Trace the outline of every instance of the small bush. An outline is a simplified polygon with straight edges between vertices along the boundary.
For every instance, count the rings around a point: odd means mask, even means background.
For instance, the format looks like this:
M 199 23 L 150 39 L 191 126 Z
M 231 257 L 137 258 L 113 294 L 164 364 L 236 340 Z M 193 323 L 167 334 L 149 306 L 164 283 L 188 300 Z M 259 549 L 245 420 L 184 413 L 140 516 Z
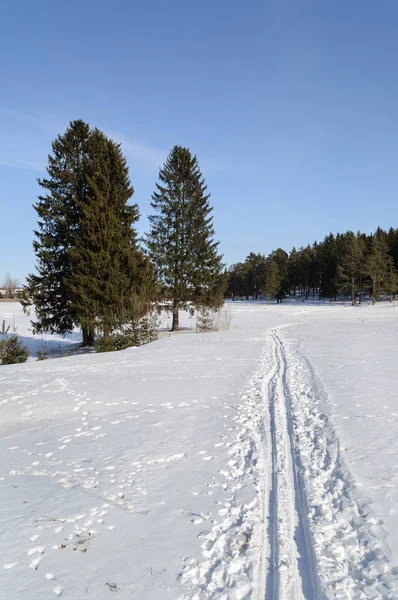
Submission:
M 101 337 L 96 340 L 94 344 L 94 348 L 96 352 L 108 352 L 126 349 L 130 347 L 142 345 L 156 340 L 158 336 L 157 328 L 158 322 L 157 312 L 153 312 L 143 317 L 138 323 L 134 322 L 124 328 L 122 331 L 116 332 L 106 337 Z
M 226 309 L 213 309 L 205 307 L 200 307 L 198 310 L 196 325 L 197 331 L 202 333 L 206 332 L 227 331 L 230 329 L 230 312 Z
M 137 345 L 135 336 L 130 332 L 125 331 L 121 332 L 114 333 L 106 337 L 101 337 L 97 339 L 94 343 L 94 348 L 96 352 L 108 352 L 121 350 L 133 346 Z
M 197 331 L 202 333 L 209 332 L 214 330 L 214 324 L 213 322 L 214 318 L 213 311 L 210 309 L 205 307 L 201 307 L 198 311 L 196 325 Z
M 29 356 L 29 350 L 22 344 L 17 335 L 16 330 L 10 335 L 1 335 L 0 344 L 0 365 L 8 365 L 13 364 L 22 363 L 26 362 Z
M 46 343 L 43 339 L 37 352 L 37 360 L 40 361 L 45 360 L 49 358 L 49 351 Z

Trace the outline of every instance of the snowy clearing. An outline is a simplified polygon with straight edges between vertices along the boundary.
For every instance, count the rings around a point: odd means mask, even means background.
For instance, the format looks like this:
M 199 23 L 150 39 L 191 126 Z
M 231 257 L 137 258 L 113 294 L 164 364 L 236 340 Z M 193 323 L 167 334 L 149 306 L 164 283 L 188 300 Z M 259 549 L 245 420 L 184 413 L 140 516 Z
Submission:
M 229 303 L 230 330 L 205 334 L 185 333 L 169 335 L 152 344 L 115 353 L 82 355 L 0 368 L 1 439 L 0 518 L 2 541 L 0 553 L 0 586 L 7 600 L 36 600 L 58 596 L 75 600 L 83 598 L 164 599 L 284 600 L 398 598 L 398 427 L 397 373 L 395 363 L 398 316 L 397 306 L 358 307 L 294 304 Z M 19 314 L 18 331 L 29 340 L 28 325 Z M 0 306 L 0 317 L 11 310 L 8 306 Z

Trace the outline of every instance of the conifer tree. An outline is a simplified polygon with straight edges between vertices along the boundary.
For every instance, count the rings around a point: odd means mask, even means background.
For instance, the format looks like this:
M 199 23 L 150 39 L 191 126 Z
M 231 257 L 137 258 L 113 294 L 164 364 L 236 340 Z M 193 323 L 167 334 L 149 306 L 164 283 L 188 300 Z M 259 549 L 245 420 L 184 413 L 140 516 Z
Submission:
M 222 256 L 218 254 L 218 242 L 214 242 L 214 233 L 212 211 L 209 202 L 209 196 L 196 156 L 192 156 L 190 149 L 175 145 L 159 173 L 159 181 L 152 196 L 152 207 L 155 213 L 149 216 L 150 231 L 147 237 L 147 245 L 163 289 L 163 296 L 168 300 L 173 313 L 172 331 L 177 331 L 179 327 L 179 309 L 191 302 L 197 306 L 218 307 L 222 304 L 226 283 L 226 276 L 223 272 Z
M 36 332 L 50 331 L 65 334 L 78 325 L 83 330 L 83 345 L 93 344 L 95 330 L 108 333 L 131 315 L 134 299 L 139 290 L 142 274 L 148 272 L 144 257 L 138 247 L 134 226 L 139 216 L 137 206 L 127 204 L 133 193 L 125 160 L 118 146 L 98 130 L 90 130 L 89 126 L 81 121 L 73 121 L 63 136 L 59 136 L 53 143 L 53 155 L 49 155 L 48 178 L 38 181 L 47 193 L 40 197 L 35 207 L 40 219 L 34 246 L 37 257 L 37 273 L 28 277 L 29 299 L 25 301 L 25 306 L 34 304 L 37 320 L 33 325 Z
M 397 270 L 394 265 L 394 261 L 392 256 L 389 256 L 387 266 L 387 288 L 389 292 L 390 296 L 390 303 L 392 303 L 393 298 L 396 294 L 398 290 L 398 275 Z
M 273 298 L 278 296 L 281 289 L 281 281 L 280 268 L 276 259 L 275 258 L 271 258 L 268 263 L 267 267 L 266 276 L 266 280 L 265 284 L 264 293 L 268 298 L 269 304 Z
M 375 304 L 380 298 L 381 293 L 383 292 L 388 278 L 388 268 L 390 260 L 388 253 L 388 248 L 385 234 L 382 230 L 378 229 L 372 238 L 371 250 L 366 262 L 365 269 L 366 274 L 371 278 L 372 284 L 372 304 Z
M 282 302 L 283 298 L 290 293 L 289 286 L 288 273 L 288 255 L 283 249 L 279 248 L 270 254 L 269 259 L 270 264 L 275 261 L 278 267 L 279 281 L 279 288 L 275 295 L 277 299 L 278 303 Z M 271 268 L 275 271 L 274 267 Z
M 133 194 L 126 162 L 119 145 L 110 140 L 97 129 L 92 132 L 86 170 L 90 192 L 80 208 L 81 213 L 80 224 L 71 253 L 74 269 L 68 285 L 71 291 L 73 309 L 81 325 L 89 330 L 95 328 L 106 337 L 125 322 L 142 316 L 137 309 L 136 298 L 141 292 L 150 275 L 150 264 L 138 247 L 136 231 L 134 227 L 139 217 L 138 206 L 127 204 Z
M 343 252 L 339 266 L 339 274 L 341 281 L 341 287 L 344 289 L 348 289 L 351 295 L 351 302 L 354 306 L 356 302 L 356 293 L 358 285 L 358 281 L 363 268 L 363 260 L 365 248 L 361 239 L 352 232 L 347 232 L 343 240 Z
M 80 120 L 71 122 L 64 135 L 59 135 L 52 145 L 53 154 L 48 156 L 47 178 L 37 180 L 45 192 L 38 197 L 38 201 L 34 206 L 39 218 L 38 227 L 33 245 L 37 260 L 36 265 L 36 273 L 28 276 L 29 299 L 24 302 L 25 308 L 34 303 L 37 320 L 32 324 L 36 333 L 46 332 L 66 334 L 78 324 L 76 316 L 71 306 L 71 295 L 67 285 L 72 273 L 72 265 L 70 257 L 70 249 L 74 243 L 75 233 L 79 223 L 79 212 L 78 207 L 84 203 L 87 193 L 87 181 L 85 175 L 86 159 L 89 147 L 90 133 L 89 125 Z M 84 337 L 88 339 L 88 332 L 84 330 Z

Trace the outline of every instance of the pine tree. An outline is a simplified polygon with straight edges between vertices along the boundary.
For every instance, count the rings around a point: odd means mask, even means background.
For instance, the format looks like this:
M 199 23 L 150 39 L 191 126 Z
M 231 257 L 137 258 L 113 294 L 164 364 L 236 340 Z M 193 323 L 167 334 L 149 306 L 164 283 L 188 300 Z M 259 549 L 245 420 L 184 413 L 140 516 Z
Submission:
M 388 267 L 390 262 L 390 258 L 388 254 L 388 248 L 385 234 L 382 230 L 378 229 L 372 238 L 371 252 L 367 258 L 365 269 L 366 274 L 371 278 L 372 284 L 372 304 L 375 304 L 380 298 L 381 293 L 383 292 L 388 278 Z
M 282 302 L 283 298 L 290 293 L 289 284 L 288 257 L 288 255 L 283 249 L 279 248 L 270 254 L 269 259 L 270 263 L 274 262 L 278 265 L 279 283 L 279 287 L 278 291 L 274 294 L 277 299 L 278 303 Z M 271 268 L 275 271 L 274 267 Z
M 398 290 L 398 275 L 397 270 L 394 265 L 394 260 L 392 256 L 389 256 L 387 264 L 387 288 L 389 292 L 390 296 L 390 303 L 392 303 L 393 298 L 396 294 Z
M 196 156 L 192 156 L 190 149 L 175 145 L 159 173 L 160 182 L 156 184 L 156 190 L 153 194 L 151 206 L 156 213 L 149 217 L 150 231 L 147 237 L 147 245 L 163 289 L 163 295 L 169 301 L 173 314 L 172 331 L 179 330 L 178 310 L 192 302 L 196 307 L 204 306 L 216 308 L 222 305 L 224 292 L 226 287 L 226 276 L 223 272 L 222 256 L 218 254 L 218 242 L 214 241 L 212 209 L 209 204 L 209 196 Z
M 137 245 L 137 237 L 134 226 L 139 216 L 137 206 L 127 204 L 133 193 L 125 160 L 118 146 L 98 130 L 90 130 L 89 126 L 80 120 L 71 123 L 65 134 L 54 141 L 47 170 L 49 177 L 38 182 L 48 193 L 40 197 L 35 207 L 40 219 L 34 247 L 37 257 L 37 273 L 28 277 L 29 299 L 24 302 L 26 308 L 33 303 L 38 320 L 33 324 L 36 332 L 68 333 L 77 325 L 83 330 L 83 345 L 92 345 L 95 331 L 109 333 L 124 320 L 131 317 L 136 297 L 140 292 L 143 275 L 149 273 L 148 262 Z
M 271 258 L 268 263 L 267 267 L 265 288 L 264 289 L 264 293 L 268 298 L 269 304 L 272 298 L 278 297 L 281 289 L 281 280 L 280 269 L 277 261 L 275 258 Z
M 341 288 L 349 291 L 351 295 L 351 302 L 354 306 L 356 302 L 356 293 L 358 285 L 358 281 L 363 268 L 364 254 L 365 248 L 361 239 L 352 232 L 348 232 L 344 237 L 343 246 L 343 254 L 339 266 L 339 275 L 341 282 Z
M 321 269 L 320 286 L 320 296 L 324 298 L 329 298 L 332 303 L 332 298 L 336 298 L 338 291 L 338 282 L 339 278 L 338 269 L 338 245 L 337 240 L 333 234 L 329 234 L 318 246 L 317 254 L 319 262 L 322 266 Z

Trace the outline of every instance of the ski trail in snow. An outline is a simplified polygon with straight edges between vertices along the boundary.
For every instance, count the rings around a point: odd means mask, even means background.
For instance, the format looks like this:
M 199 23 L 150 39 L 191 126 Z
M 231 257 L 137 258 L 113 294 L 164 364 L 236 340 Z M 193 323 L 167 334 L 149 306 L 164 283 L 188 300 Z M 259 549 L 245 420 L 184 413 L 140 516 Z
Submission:
M 342 460 L 337 440 L 324 411 L 322 398 L 317 397 L 315 376 L 305 358 L 292 350 L 282 327 L 267 331 L 262 355 L 250 381 L 243 392 L 236 421 L 239 427 L 236 438 L 229 443 L 228 462 L 220 472 L 225 478 L 224 488 L 228 497 L 208 530 L 199 533 L 203 555 L 199 558 L 185 557 L 179 579 L 183 589 L 182 600 L 393 600 L 398 598 L 398 570 L 390 564 L 385 532 L 368 511 L 361 510 L 352 493 L 354 483 Z M 241 497 L 242 490 L 251 490 L 248 495 Z
M 322 590 L 322 597 L 332 600 L 359 599 L 398 599 L 398 569 L 391 565 L 388 558 L 390 553 L 385 540 L 386 534 L 369 509 L 363 510 L 355 499 L 355 484 L 341 457 L 338 440 L 323 409 L 323 398 L 317 392 L 316 378 L 307 360 L 293 351 L 284 339 L 274 331 L 273 336 L 286 367 L 284 382 L 289 418 L 289 425 L 295 459 L 297 476 L 302 482 L 302 508 L 307 513 L 310 532 L 305 532 L 311 537 L 316 559 L 316 568 L 313 572 L 319 580 Z
M 266 382 L 264 382 L 264 398 L 266 405 L 266 417 L 265 428 L 268 440 L 266 485 L 264 502 L 268 503 L 266 513 L 268 513 L 268 544 L 263 549 L 264 554 L 269 554 L 269 563 L 267 575 L 260 571 L 259 576 L 260 582 L 257 587 L 257 598 L 275 600 L 300 600 L 305 598 L 320 599 L 311 539 L 308 533 L 307 515 L 303 507 L 303 485 L 297 471 L 294 452 L 291 422 L 285 383 L 286 365 L 280 342 L 275 331 L 270 331 L 270 340 L 272 347 L 272 366 Z M 267 566 L 263 560 L 261 570 Z

